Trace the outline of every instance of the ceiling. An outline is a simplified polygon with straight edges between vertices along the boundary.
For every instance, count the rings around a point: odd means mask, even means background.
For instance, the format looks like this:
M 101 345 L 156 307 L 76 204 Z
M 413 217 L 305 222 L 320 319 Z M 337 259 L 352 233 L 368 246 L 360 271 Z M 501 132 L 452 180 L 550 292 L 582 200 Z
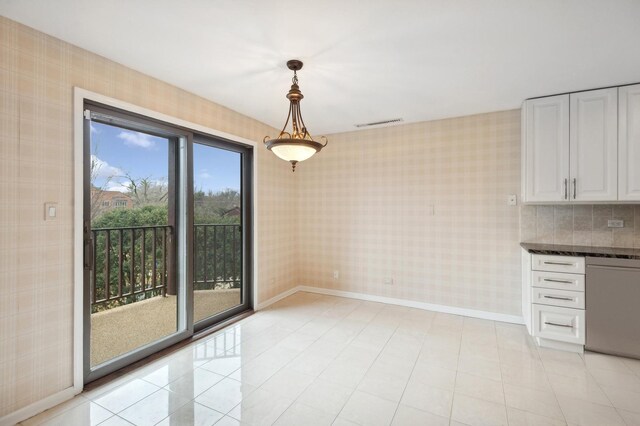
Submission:
M 299 58 L 306 64 L 298 76 L 305 99 L 302 103 L 303 116 L 313 135 L 355 130 L 354 124 L 402 117 L 406 123 L 517 108 L 525 98 L 640 81 L 640 0 L 372 0 L 366 1 L 344 0 L 187 0 L 88 1 L 74 0 L 0 0 L 0 14 L 194 93 L 276 127 L 282 127 L 289 106 L 285 97 L 292 76 L 285 64 L 289 58 Z

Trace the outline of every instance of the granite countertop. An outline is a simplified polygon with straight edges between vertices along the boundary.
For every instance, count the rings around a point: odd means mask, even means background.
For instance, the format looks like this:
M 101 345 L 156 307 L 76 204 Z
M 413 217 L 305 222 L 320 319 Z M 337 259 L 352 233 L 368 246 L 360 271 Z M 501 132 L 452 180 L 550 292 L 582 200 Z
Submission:
M 640 249 L 612 247 L 600 247 L 584 246 L 564 245 L 537 243 L 520 242 L 521 247 L 528 251 L 529 253 L 538 254 L 565 255 L 572 256 L 582 256 L 605 257 L 615 258 L 636 259 L 640 259 Z

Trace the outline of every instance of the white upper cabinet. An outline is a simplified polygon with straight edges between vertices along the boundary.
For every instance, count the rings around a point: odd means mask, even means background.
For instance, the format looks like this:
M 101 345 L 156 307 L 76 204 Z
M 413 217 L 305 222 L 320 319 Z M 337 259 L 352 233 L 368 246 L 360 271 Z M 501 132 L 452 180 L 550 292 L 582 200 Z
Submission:
M 523 135 L 524 137 L 523 154 L 524 174 L 523 194 L 525 202 L 561 202 L 568 199 L 569 181 L 569 94 L 529 100 L 525 103 Z
M 527 100 L 523 106 L 522 145 L 522 197 L 524 202 L 553 204 L 576 203 L 640 202 L 640 84 L 594 90 Z
M 619 200 L 624 201 L 640 201 L 640 83 L 638 85 L 619 87 L 619 164 L 618 162 L 619 171 L 618 188 Z
M 570 94 L 570 167 L 570 197 L 572 201 L 617 201 L 618 189 L 618 100 L 618 88 L 611 88 Z

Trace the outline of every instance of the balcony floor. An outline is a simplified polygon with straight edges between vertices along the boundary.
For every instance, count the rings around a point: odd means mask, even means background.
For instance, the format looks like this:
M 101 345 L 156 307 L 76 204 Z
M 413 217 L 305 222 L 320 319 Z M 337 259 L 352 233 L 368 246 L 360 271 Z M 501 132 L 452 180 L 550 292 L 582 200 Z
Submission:
M 91 315 L 91 365 L 94 366 L 176 332 L 177 317 L 176 306 L 176 296 L 158 297 L 153 298 L 100 312 Z M 228 309 L 240 303 L 240 289 L 225 289 L 223 290 L 207 290 L 195 291 L 194 304 L 194 319 L 199 320 Z

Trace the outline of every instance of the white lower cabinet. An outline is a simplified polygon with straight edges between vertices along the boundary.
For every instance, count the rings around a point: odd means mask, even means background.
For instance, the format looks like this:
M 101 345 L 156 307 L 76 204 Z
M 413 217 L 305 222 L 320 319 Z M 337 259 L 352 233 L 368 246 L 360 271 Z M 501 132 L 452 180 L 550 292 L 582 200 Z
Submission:
M 562 307 L 585 310 L 585 305 L 584 292 L 562 290 L 543 288 L 532 288 L 532 303 L 542 305 L 558 306 Z
M 585 313 L 584 309 L 576 309 L 563 307 L 534 304 L 532 309 L 533 313 L 533 329 L 535 337 L 569 343 L 584 345 L 585 341 L 585 334 L 584 325 Z
M 530 288 L 527 297 L 530 301 L 530 332 L 535 338 L 537 343 L 541 346 L 582 353 L 585 342 L 585 261 L 584 257 L 577 257 L 554 255 L 543 255 L 533 254 L 528 265 L 530 265 Z
M 547 288 L 562 290 L 568 290 L 580 292 L 584 292 L 585 288 L 585 274 L 574 274 L 539 271 L 530 271 L 532 283 L 532 287 Z
M 534 254 L 533 256 L 532 269 L 537 271 L 548 272 L 557 272 L 562 273 L 581 274 L 585 274 L 585 258 L 583 257 L 564 256 L 554 255 L 544 255 Z

